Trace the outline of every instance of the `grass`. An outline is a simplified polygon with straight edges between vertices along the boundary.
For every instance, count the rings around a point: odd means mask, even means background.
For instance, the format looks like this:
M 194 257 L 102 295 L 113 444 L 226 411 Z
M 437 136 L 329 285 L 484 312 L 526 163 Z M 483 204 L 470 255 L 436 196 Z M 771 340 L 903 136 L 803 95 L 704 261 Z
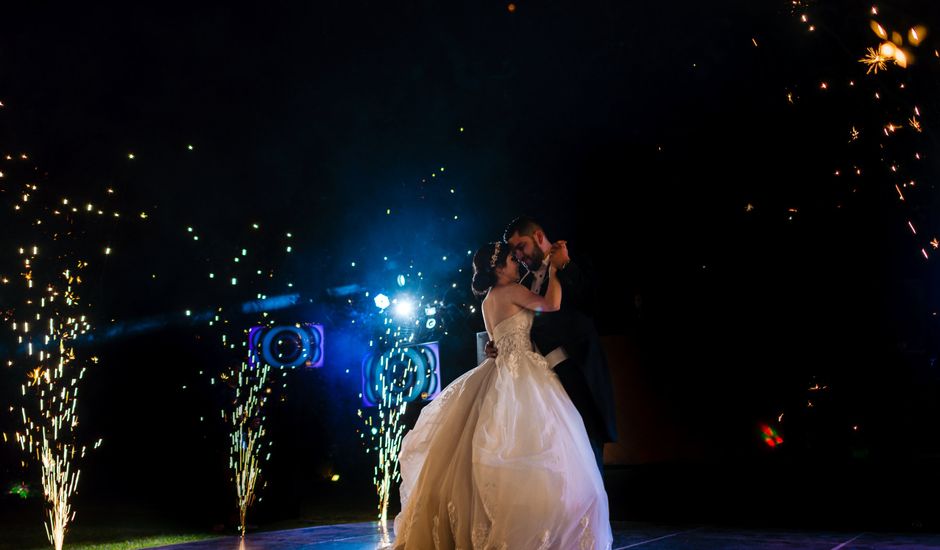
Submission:
M 144 518 L 114 518 L 106 519 L 98 517 L 93 524 L 78 522 L 66 533 L 65 550 L 129 550 L 162 546 L 237 535 L 233 527 L 222 531 L 190 529 Z M 45 536 L 41 520 L 34 521 L 0 521 L 0 550 L 48 550 L 52 548 Z M 269 522 L 255 526 L 249 525 L 248 533 L 293 529 L 320 525 L 374 521 L 376 515 L 371 512 L 324 510 L 302 518 Z
M 202 540 L 218 537 L 218 534 L 191 534 L 187 535 L 160 535 L 133 537 L 126 540 L 110 542 L 93 542 L 70 544 L 68 538 L 66 538 L 65 548 L 69 550 L 130 550 L 155 547 Z M 53 547 L 49 543 L 44 546 L 32 547 L 26 550 L 47 550 Z
M 234 513 L 213 515 L 207 512 L 201 517 L 192 517 L 177 510 L 168 511 L 162 506 L 149 506 L 128 502 L 119 504 L 82 503 L 78 517 L 66 533 L 65 548 L 69 550 L 101 549 L 106 550 L 149 548 L 238 535 L 236 528 L 231 522 L 238 519 Z M 362 502 L 332 497 L 307 501 L 301 509 L 294 511 L 293 517 L 259 513 L 249 516 L 248 534 L 323 525 L 375 521 L 374 504 L 370 501 Z M 46 537 L 43 525 L 43 503 L 38 498 L 26 501 L 9 498 L 0 498 L 0 550 L 47 550 L 52 548 Z
M 97 527 L 93 528 L 78 526 L 66 533 L 65 548 L 69 550 L 128 550 L 196 541 L 223 536 L 219 533 L 203 532 L 176 532 L 171 528 L 113 528 Z M 5 535 L 0 543 L 0 550 L 48 550 L 52 548 L 40 524 L 37 529 L 19 530 L 4 529 Z

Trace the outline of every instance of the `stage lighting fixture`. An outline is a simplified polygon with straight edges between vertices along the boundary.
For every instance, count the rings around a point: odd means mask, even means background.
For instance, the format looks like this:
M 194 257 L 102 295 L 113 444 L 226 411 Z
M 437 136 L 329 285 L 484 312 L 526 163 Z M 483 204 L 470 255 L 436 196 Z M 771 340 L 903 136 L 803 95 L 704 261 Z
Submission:
M 365 355 L 362 365 L 362 395 L 364 407 L 374 406 L 382 401 L 383 392 L 401 393 L 403 402 L 426 401 L 433 399 L 441 390 L 439 346 L 438 341 L 405 347 L 383 353 L 375 352 Z
M 281 325 L 272 327 L 256 326 L 249 330 L 249 348 L 252 352 L 252 361 L 260 360 L 274 367 L 294 367 L 303 366 L 311 368 L 322 367 L 324 363 L 324 332 L 322 324 L 303 323 L 296 325 Z

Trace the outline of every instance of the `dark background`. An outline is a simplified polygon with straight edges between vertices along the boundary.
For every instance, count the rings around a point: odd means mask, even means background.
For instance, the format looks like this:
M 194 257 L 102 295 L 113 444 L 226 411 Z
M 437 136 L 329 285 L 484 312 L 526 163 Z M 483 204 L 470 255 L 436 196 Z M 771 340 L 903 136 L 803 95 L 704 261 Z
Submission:
M 123 216 L 75 222 L 79 240 L 63 249 L 95 251 L 83 292 L 97 329 L 79 348 L 101 358 L 82 384 L 80 436 L 105 443 L 84 461 L 76 510 L 93 517 L 143 516 L 203 526 L 233 522 L 225 427 L 219 418 L 225 393 L 207 380 L 231 360 L 218 345 L 219 330 L 181 315 L 253 299 L 257 293 L 299 292 L 302 305 L 277 314 L 280 321 L 321 321 L 327 329 L 327 363 L 324 369 L 292 372 L 267 413 L 273 450 L 255 517 L 261 523 L 372 510 L 372 459 L 358 433 L 358 370 L 377 316 L 363 292 L 393 292 L 398 273 L 428 299 L 441 301 L 443 378 L 446 383 L 475 364 L 473 333 L 483 326 L 469 292 L 469 252 L 498 237 L 512 217 L 526 212 L 542 220 L 551 239 L 566 238 L 574 259 L 592 267 L 599 280 L 597 323 L 611 353 L 620 417 L 621 442 L 607 453 L 607 480 L 614 519 L 843 524 L 931 528 L 939 510 L 926 496 L 938 485 L 937 407 L 935 238 L 938 62 L 932 33 L 915 49 L 914 63 L 869 75 L 857 60 L 880 42 L 869 28 L 871 4 L 844 2 L 518 2 L 513 12 L 502 2 L 360 2 L 274 3 L 252 8 L 146 5 L 20 6 L 6 10 L 0 29 L 0 149 L 14 158 L 0 162 L 6 213 L 24 182 L 40 182 L 37 201 L 91 201 Z M 897 0 L 879 6 L 878 22 L 903 32 L 917 23 L 940 33 L 936 4 Z M 5 275 L 16 275 L 16 249 L 33 236 L 19 217 L 0 218 Z M 4 434 L 20 430 L 19 389 L 24 369 L 3 367 Z M 21 452 L 9 443 L 0 449 L 4 485 L 26 480 L 38 488 L 37 472 L 20 468 Z M 276 271 L 276 282 L 249 279 L 232 288 L 226 281 L 248 267 L 230 262 L 247 246 L 250 266 Z M 40 502 L 3 496 L 10 517 L 32 518 Z M 917 106 L 923 131 L 884 132 L 886 123 L 905 124 Z M 761 440 L 761 424 L 777 428 L 785 442 L 772 450 Z M 20 300 L 13 287 L 0 287 L 5 311 Z M 330 289 L 359 284 L 355 304 Z M 6 339 L 2 354 L 20 361 L 15 343 Z

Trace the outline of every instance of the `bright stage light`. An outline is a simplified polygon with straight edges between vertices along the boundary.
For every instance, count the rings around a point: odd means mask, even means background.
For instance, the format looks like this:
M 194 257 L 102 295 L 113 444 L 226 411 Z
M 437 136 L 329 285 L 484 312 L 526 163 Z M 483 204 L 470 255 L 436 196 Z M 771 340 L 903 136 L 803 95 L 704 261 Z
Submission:
M 397 299 L 395 305 L 394 312 L 396 317 L 406 319 L 413 316 L 415 309 L 414 303 L 408 298 Z

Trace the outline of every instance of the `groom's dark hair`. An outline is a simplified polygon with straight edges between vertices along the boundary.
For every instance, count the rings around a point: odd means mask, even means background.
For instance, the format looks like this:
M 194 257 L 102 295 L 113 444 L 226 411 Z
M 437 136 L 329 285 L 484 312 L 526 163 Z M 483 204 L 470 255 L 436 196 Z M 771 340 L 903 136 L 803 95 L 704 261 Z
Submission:
M 538 222 L 529 216 L 520 216 L 515 219 L 506 227 L 502 238 L 503 242 L 507 242 L 516 232 L 521 236 L 532 236 L 535 232 L 539 230 L 544 232 L 544 230 Z

